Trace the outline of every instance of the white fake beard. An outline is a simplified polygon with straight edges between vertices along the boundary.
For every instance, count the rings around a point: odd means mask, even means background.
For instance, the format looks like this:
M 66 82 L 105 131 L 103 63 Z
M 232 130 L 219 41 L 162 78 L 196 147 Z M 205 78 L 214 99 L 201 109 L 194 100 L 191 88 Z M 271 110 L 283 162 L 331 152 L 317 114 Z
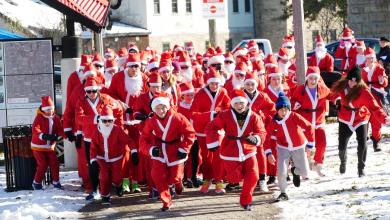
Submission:
M 321 59 L 325 57 L 326 53 L 326 48 L 320 47 L 316 47 L 315 51 L 316 53 L 316 57 Z
M 186 70 L 180 70 L 180 74 L 183 78 L 184 76 L 185 81 L 187 82 L 191 82 L 193 79 L 193 69 L 194 68 L 190 67 Z
M 235 77 L 233 77 L 232 80 L 232 84 L 235 90 L 236 89 L 240 89 L 244 87 L 244 81 L 241 81 L 239 80 Z
M 106 128 L 105 124 L 103 124 L 101 120 L 99 120 L 98 129 L 100 133 L 101 133 L 103 137 L 108 138 L 113 128 L 114 124 L 115 123 L 109 123 L 111 124 L 107 127 Z
M 125 90 L 130 93 L 131 96 L 138 96 L 140 95 L 143 84 L 141 73 L 139 70 L 136 77 L 132 77 L 128 76 L 128 71 L 124 71 L 125 75 Z
M 288 73 L 288 68 L 292 65 L 291 62 L 286 62 L 288 63 L 284 64 L 279 61 L 278 64 L 278 65 L 281 69 L 283 73 Z
M 117 63 L 117 66 L 121 68 L 123 68 L 124 64 L 126 63 L 126 59 L 119 59 Z
M 359 65 L 365 62 L 366 60 L 364 55 L 358 54 L 356 57 L 356 65 Z
M 290 52 L 290 54 L 292 57 L 295 53 L 295 48 L 294 47 L 292 49 L 288 49 Z
M 348 49 L 350 49 L 352 46 L 351 42 L 347 41 L 344 41 L 345 47 Z
M 109 88 L 112 80 L 113 75 L 108 73 L 105 73 L 105 85 L 108 89 Z
M 233 74 L 235 69 L 235 65 L 236 66 L 233 62 L 232 64 L 224 64 L 224 66 L 228 73 L 229 72 L 231 74 Z

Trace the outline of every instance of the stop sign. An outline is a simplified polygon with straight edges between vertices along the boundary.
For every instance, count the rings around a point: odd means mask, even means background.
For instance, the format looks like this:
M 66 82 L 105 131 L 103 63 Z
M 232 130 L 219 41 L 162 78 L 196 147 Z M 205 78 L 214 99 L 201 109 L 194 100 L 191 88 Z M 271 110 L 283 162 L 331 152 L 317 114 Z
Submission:
M 215 6 L 214 5 L 210 7 L 210 9 L 211 13 L 215 13 L 217 10 Z

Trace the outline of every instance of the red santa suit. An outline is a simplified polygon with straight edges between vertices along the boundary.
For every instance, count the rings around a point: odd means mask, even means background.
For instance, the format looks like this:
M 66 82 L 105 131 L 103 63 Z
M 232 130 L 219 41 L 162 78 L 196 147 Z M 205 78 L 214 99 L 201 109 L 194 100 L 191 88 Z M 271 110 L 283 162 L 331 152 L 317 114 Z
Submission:
M 156 92 L 152 104 L 152 108 L 160 104 L 166 105 L 169 109 L 164 119 L 162 119 L 155 114 L 146 124 L 140 137 L 140 146 L 144 154 L 150 155 L 153 161 L 152 176 L 164 206 L 168 206 L 171 201 L 169 186 L 175 184 L 175 188 L 177 195 L 182 193 L 177 191 L 183 188 L 182 184 L 184 161 L 187 161 L 187 156 L 182 159 L 178 159 L 178 152 L 184 153 L 188 154 L 193 143 L 194 144 L 195 132 L 189 121 L 182 115 L 169 108 L 169 99 L 164 92 L 160 93 Z M 160 148 L 160 155 L 157 157 L 153 156 L 152 152 L 155 147 Z
M 63 130 L 62 124 L 58 115 L 54 113 L 51 117 L 42 111 L 50 109 L 54 110 L 54 104 L 49 95 L 45 97 L 41 97 L 42 101 L 42 105 L 37 109 L 37 115 L 34 120 L 32 127 L 32 133 L 31 148 L 38 165 L 36 171 L 34 179 L 34 183 L 41 184 L 45 175 L 48 166 L 50 167 L 52 176 L 53 184 L 59 183 L 59 162 L 54 149 L 56 142 L 45 139 L 46 135 L 53 135 L 60 134 L 63 138 L 67 138 Z
M 247 109 L 247 115 L 243 125 L 242 122 L 238 122 L 236 114 L 233 109 L 222 112 L 212 121 L 208 124 L 205 130 L 207 137 L 207 147 L 210 148 L 220 147 L 220 157 L 222 158 L 226 172 L 227 172 L 226 177 L 229 182 L 233 183 L 237 183 L 244 179 L 243 185 L 240 197 L 240 205 L 249 205 L 252 201 L 252 194 L 259 178 L 259 174 L 256 156 L 257 153 L 264 154 L 263 152 L 257 152 L 257 148 L 261 146 L 265 139 L 266 133 L 261 118 L 249 109 Z M 236 102 L 247 102 L 245 94 L 242 90 L 234 90 L 232 95 L 232 105 Z M 254 136 L 257 141 L 256 147 L 244 140 L 249 136 Z M 219 135 L 218 131 L 222 129 L 225 131 L 226 136 L 221 143 L 219 140 Z
M 317 56 L 315 52 L 310 58 L 310 61 L 308 66 L 315 66 L 319 67 L 321 73 L 324 72 L 333 72 L 334 68 L 334 59 L 329 53 L 325 52 L 325 57 L 321 58 L 317 58 Z M 316 45 L 323 45 L 324 49 L 325 48 L 325 44 L 323 40 L 320 35 L 318 35 L 316 41 Z
M 170 82 L 171 77 L 174 77 L 172 74 L 171 70 L 173 69 L 171 61 L 167 60 L 169 61 L 164 61 L 160 62 L 160 65 L 158 71 L 159 74 L 164 71 L 169 70 L 168 82 L 164 82 L 164 85 L 162 85 L 162 90 L 163 90 L 169 94 L 172 95 L 173 101 L 173 103 L 175 107 L 176 110 L 177 108 L 177 107 L 180 102 L 181 95 L 180 92 L 180 88 L 177 84 L 176 82 Z M 167 88 L 165 85 L 165 84 L 169 84 L 169 86 Z M 165 91 L 164 88 L 166 88 L 167 89 Z
M 202 88 L 204 84 L 203 76 L 203 72 L 200 68 L 192 66 L 190 56 L 187 51 L 182 51 L 180 54 L 178 61 L 181 67 L 182 66 L 186 66 L 190 68 L 192 68 L 192 81 L 191 81 L 194 88 Z
M 364 54 L 360 54 L 358 50 L 358 54 L 355 56 L 351 65 L 352 66 L 360 65 L 366 62 L 365 56 L 364 51 L 365 53 L 366 47 L 364 41 L 356 41 L 358 40 L 355 41 L 357 48 L 356 46 L 357 51 L 359 48 L 362 48 L 364 52 L 362 53 Z
M 238 62 L 235 67 L 234 73 L 231 77 L 232 79 L 232 80 L 225 84 L 225 88 L 229 95 L 230 96 L 232 91 L 235 89 L 242 89 L 244 86 L 244 81 L 240 81 L 236 78 L 234 74 L 236 74 L 245 75 L 249 72 L 248 69 L 246 62 Z
M 356 44 L 353 44 L 350 48 L 346 48 L 346 47 L 340 44 L 337 49 L 335 53 L 335 57 L 339 59 L 343 59 L 342 62 L 341 67 L 343 72 L 346 74 L 353 66 L 352 67 L 354 56 L 355 58 L 358 53 Z M 346 28 L 344 31 L 342 39 L 345 40 L 351 40 L 353 36 L 352 37 L 352 33 L 353 31 L 347 27 Z
M 222 167 L 222 163 L 219 154 L 219 150 L 213 153 L 209 151 L 207 147 L 206 140 L 205 128 L 209 122 L 213 120 L 215 113 L 229 108 L 230 102 L 227 92 L 224 88 L 219 87 L 216 92 L 214 98 L 212 95 L 207 87 L 202 89 L 195 95 L 194 100 L 192 104 L 190 109 L 191 115 L 191 119 L 193 123 L 200 149 L 201 149 L 202 161 L 202 170 L 203 176 L 205 180 L 209 180 L 214 179 L 217 183 L 224 179 L 224 175 L 225 173 Z M 218 71 L 213 70 L 215 69 L 210 69 L 209 76 L 207 83 L 208 84 L 212 82 L 221 82 L 221 77 Z
M 134 141 L 125 133 L 121 127 L 117 126 L 112 123 L 110 126 L 112 130 L 108 133 L 103 132 L 102 127 L 106 125 L 100 122 L 98 128 L 93 132 L 91 145 L 90 152 L 91 164 L 95 161 L 99 162 L 100 170 L 100 192 L 103 197 L 110 197 L 111 185 L 112 184 L 117 187 L 122 187 L 122 183 L 123 179 L 122 174 L 122 163 L 123 157 L 125 153 L 125 146 L 130 146 L 128 147 L 136 151 L 136 147 Z M 100 120 L 114 120 L 113 114 L 110 105 L 105 105 L 102 110 Z

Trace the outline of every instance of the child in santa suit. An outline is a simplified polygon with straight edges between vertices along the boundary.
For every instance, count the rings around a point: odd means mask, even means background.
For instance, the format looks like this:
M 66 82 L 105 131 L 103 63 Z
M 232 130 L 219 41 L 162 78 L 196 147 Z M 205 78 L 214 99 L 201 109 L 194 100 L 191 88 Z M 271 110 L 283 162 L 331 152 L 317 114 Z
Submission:
M 184 116 L 170 108 L 170 99 L 167 93 L 163 92 L 155 92 L 151 103 L 151 107 L 155 114 L 147 121 L 140 137 L 140 146 L 144 154 L 149 154 L 151 157 L 153 162 L 152 171 L 152 176 L 160 197 L 163 203 L 162 211 L 168 211 L 173 204 L 171 200 L 170 186 L 174 184 L 177 195 L 181 195 L 183 189 L 182 180 L 183 176 L 184 162 L 187 160 L 190 149 L 194 142 L 195 132 L 191 124 Z
M 244 91 L 240 90 L 233 90 L 231 93 L 232 100 L 231 101 L 232 108 L 222 112 L 212 121 L 207 125 L 205 130 L 207 141 L 207 146 L 210 151 L 215 151 L 220 147 L 220 155 L 227 173 L 226 176 L 229 182 L 237 183 L 244 180 L 240 198 L 240 205 L 246 210 L 251 211 L 252 194 L 259 178 L 258 166 L 256 157 L 257 149 L 264 142 L 266 134 L 262 119 L 247 106 L 248 102 Z M 218 130 L 224 129 L 226 135 L 221 144 L 219 141 L 219 135 Z
M 286 177 L 288 165 L 291 157 L 292 157 L 295 166 L 291 167 L 291 172 L 293 175 L 293 182 L 296 187 L 300 187 L 300 175 L 307 176 L 309 171 L 309 166 L 306 152 L 311 150 L 315 143 L 314 128 L 311 123 L 295 112 L 291 112 L 291 105 L 290 101 L 283 92 L 280 92 L 279 96 L 276 102 L 276 108 L 277 112 L 267 127 L 267 136 L 265 144 L 265 152 L 269 162 L 274 165 L 277 162 L 277 174 L 279 186 L 281 193 L 276 201 L 281 201 L 288 200 L 288 197 L 286 193 L 287 183 Z M 277 143 L 276 152 L 271 149 L 270 143 L 272 135 L 276 137 Z M 274 154 L 277 153 L 277 161 L 275 159 Z
M 111 183 L 116 187 L 116 192 L 119 197 L 123 195 L 123 190 L 122 183 L 123 179 L 122 170 L 122 162 L 125 151 L 125 146 L 128 145 L 132 150 L 137 148 L 134 141 L 127 135 L 121 127 L 114 125 L 115 118 L 114 118 L 111 104 L 105 104 L 101 111 L 98 126 L 93 133 L 90 151 L 90 164 L 97 174 L 100 166 L 100 183 L 102 200 L 102 204 L 110 204 L 110 199 Z
M 42 182 L 48 166 L 50 167 L 52 176 L 53 183 L 55 188 L 61 189 L 62 187 L 59 180 L 59 168 L 60 164 L 57 157 L 54 149 L 57 139 L 56 134 L 60 134 L 63 138 L 67 138 L 63 130 L 63 127 L 61 122 L 59 116 L 55 114 L 55 107 L 50 95 L 49 96 L 41 97 L 42 105 L 38 108 L 36 117 L 34 120 L 32 127 L 32 134 L 31 149 L 33 150 L 33 154 L 37 161 L 38 166 L 37 167 L 33 184 L 35 190 L 42 190 Z M 74 137 L 73 139 L 69 139 L 69 141 L 74 141 Z

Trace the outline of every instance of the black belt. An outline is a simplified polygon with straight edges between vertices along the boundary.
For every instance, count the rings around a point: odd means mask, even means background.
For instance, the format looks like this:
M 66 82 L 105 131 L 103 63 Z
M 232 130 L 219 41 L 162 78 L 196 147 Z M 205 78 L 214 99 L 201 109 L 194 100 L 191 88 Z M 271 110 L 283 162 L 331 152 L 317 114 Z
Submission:
M 319 70 L 328 70 L 325 68 L 319 68 Z
M 229 138 L 235 140 L 243 140 L 248 137 L 248 135 L 246 136 L 238 137 L 229 135 L 225 135 Z
M 345 59 L 352 58 L 354 57 L 344 57 L 341 59 Z
M 347 106 L 343 105 L 344 108 L 349 111 L 358 111 L 362 108 L 351 108 Z
M 170 145 L 172 145 L 180 141 L 182 139 L 180 138 L 176 139 L 172 141 L 165 141 L 157 137 L 156 138 L 163 143 Z
M 369 84 L 367 85 L 372 84 L 379 84 L 379 82 L 366 82 L 366 84 Z
M 319 110 L 319 108 L 313 109 L 304 109 L 300 108 L 299 110 L 306 111 L 304 112 L 310 113 L 315 112 Z

